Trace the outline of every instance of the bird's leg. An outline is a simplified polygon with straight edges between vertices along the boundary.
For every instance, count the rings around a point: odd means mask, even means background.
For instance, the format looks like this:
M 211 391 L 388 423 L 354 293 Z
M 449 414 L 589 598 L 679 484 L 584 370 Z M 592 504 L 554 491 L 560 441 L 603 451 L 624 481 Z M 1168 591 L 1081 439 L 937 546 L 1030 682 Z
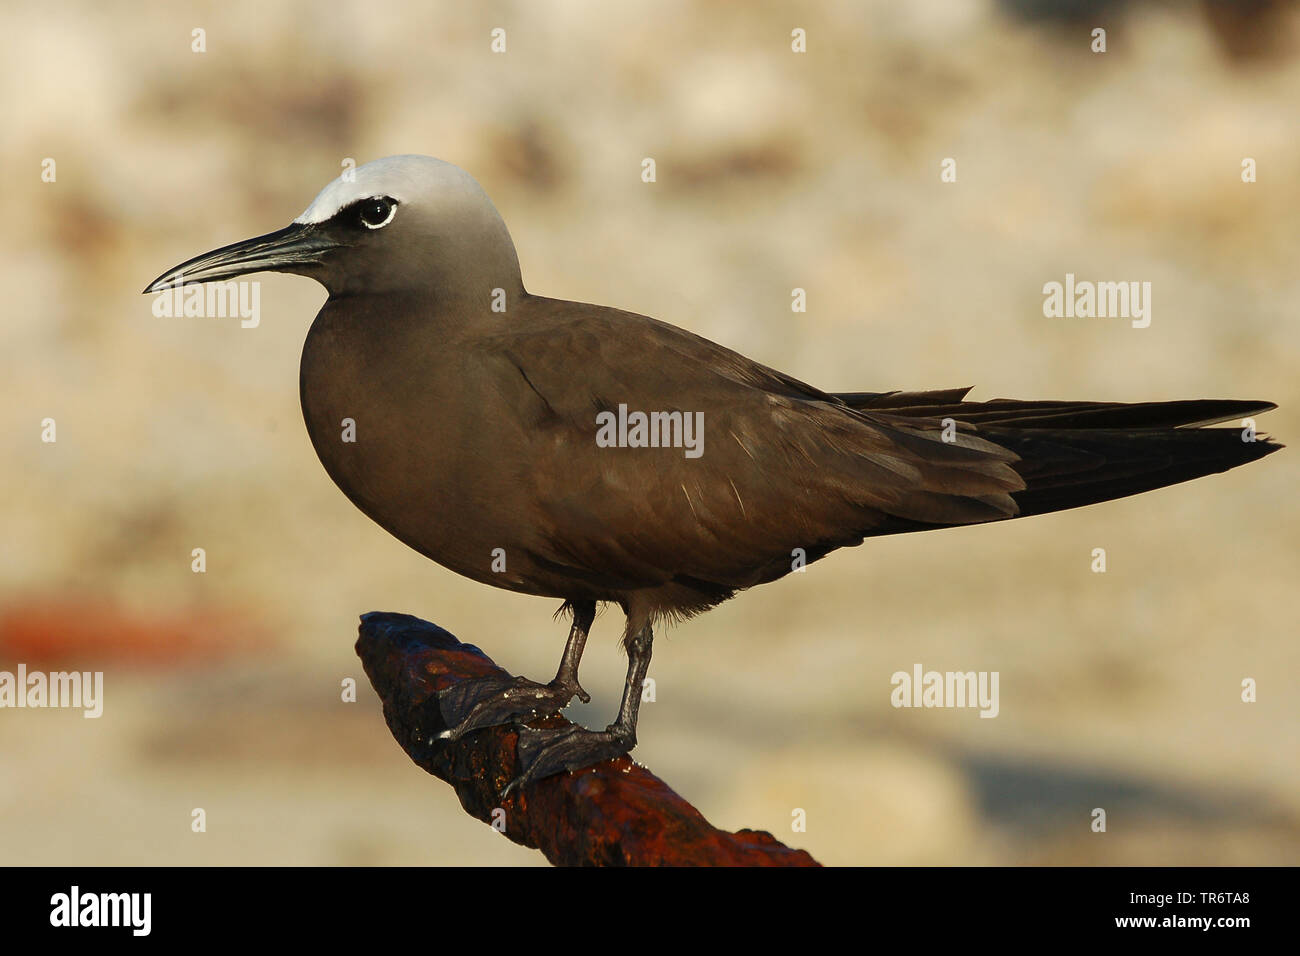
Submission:
M 594 619 L 595 609 L 595 602 L 576 602 L 573 606 L 573 623 L 556 676 L 549 685 L 569 691 L 569 699 L 576 695 L 583 703 L 590 703 L 590 696 L 581 686 L 578 680 L 578 670 L 588 634 Z
M 578 669 L 587 637 L 595 615 L 595 602 L 573 602 L 573 622 L 556 677 L 545 685 L 523 678 L 486 677 L 461 682 L 443 692 L 439 699 L 439 708 L 448 728 L 440 736 L 453 741 L 472 731 L 541 715 L 558 713 L 576 696 L 586 704 L 591 698 L 578 683 Z
M 651 657 L 653 635 L 651 625 L 646 622 L 627 642 L 629 661 L 623 696 L 617 718 L 603 731 L 593 731 L 582 727 L 548 728 L 520 727 L 517 747 L 521 772 L 505 789 L 503 796 L 512 790 L 560 772 L 577 770 L 630 753 L 636 744 L 636 729 L 644 682 Z

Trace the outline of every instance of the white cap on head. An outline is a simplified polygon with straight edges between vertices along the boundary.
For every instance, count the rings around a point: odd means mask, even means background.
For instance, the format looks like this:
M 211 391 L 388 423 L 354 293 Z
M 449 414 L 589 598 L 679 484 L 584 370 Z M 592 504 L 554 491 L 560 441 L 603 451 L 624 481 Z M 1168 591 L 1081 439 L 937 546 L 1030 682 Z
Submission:
M 387 157 L 364 164 L 329 183 L 294 222 L 301 224 L 318 224 L 329 220 L 343 208 L 361 199 L 386 196 L 400 203 L 410 201 L 434 183 L 445 185 L 459 181 L 475 182 L 468 174 L 450 163 L 422 155 L 408 154 Z

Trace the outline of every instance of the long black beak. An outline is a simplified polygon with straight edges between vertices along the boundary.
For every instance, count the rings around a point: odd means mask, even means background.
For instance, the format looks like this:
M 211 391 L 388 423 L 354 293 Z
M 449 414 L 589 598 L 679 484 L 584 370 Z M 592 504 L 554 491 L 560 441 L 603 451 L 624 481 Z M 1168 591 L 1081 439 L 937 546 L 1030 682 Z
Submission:
M 143 293 L 154 293 L 182 284 L 219 280 L 261 271 L 274 271 L 304 274 L 308 267 L 319 263 L 324 253 L 340 244 L 330 239 L 314 224 L 304 224 L 295 222 L 284 228 L 258 237 L 231 244 L 193 258 L 165 272 L 146 287 Z

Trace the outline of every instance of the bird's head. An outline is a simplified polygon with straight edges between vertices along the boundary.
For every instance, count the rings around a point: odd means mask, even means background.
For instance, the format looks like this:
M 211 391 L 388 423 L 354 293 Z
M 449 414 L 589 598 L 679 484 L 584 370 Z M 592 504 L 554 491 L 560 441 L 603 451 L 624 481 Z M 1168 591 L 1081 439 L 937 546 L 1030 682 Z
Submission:
M 326 186 L 299 217 L 282 229 L 220 248 L 188 260 L 162 274 L 143 291 L 150 294 L 184 284 L 223 280 L 261 271 L 292 273 L 317 279 L 333 296 L 367 293 L 422 293 L 438 299 L 486 303 L 497 287 L 512 293 L 523 292 L 517 257 L 506 226 L 485 192 L 469 174 L 449 163 L 420 155 L 400 155 L 377 160 L 350 170 Z

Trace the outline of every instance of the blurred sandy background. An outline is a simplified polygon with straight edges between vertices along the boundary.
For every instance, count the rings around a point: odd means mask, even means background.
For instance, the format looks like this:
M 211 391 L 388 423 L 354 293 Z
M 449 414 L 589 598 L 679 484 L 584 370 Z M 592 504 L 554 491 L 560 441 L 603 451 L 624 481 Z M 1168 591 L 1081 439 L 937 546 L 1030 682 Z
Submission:
M 0 278 L 3 283 L 0 667 L 106 669 L 105 713 L 0 710 L 0 864 L 542 864 L 543 859 L 463 815 L 450 789 L 416 769 L 391 739 L 352 649 L 358 614 L 380 608 L 434 619 L 514 672 L 549 677 L 564 643 L 552 602 L 488 589 L 438 568 L 371 525 L 330 483 L 308 443 L 297 402 L 299 348 L 324 291 L 306 279 L 262 275 L 262 327 L 241 330 L 237 319 L 156 319 L 140 289 L 164 269 L 202 251 L 287 224 L 349 158 L 419 151 L 458 163 L 480 179 L 512 229 L 530 291 L 628 308 L 679 324 L 830 390 L 977 386 L 973 398 L 1266 398 L 1282 404 L 1259 427 L 1300 444 L 1298 22 L 1287 4 L 1258 31 L 1194 3 L 1109 4 L 1097 15 L 1027 20 L 1011 11 L 1056 5 L 955 0 L 798 5 L 665 2 L 52 4 L 9 0 L 0 18 L 5 117 Z M 1296 647 L 1297 449 L 1258 464 L 1146 496 L 1024 522 L 871 541 L 732 602 L 658 640 L 637 755 L 720 826 L 765 828 L 828 863 L 1295 863 L 1300 856 L 1299 657 Z M 1001 671 L 1001 716 L 890 708 L 889 674 L 919 662 L 928 669 Z M 1041 288 L 1065 276 L 1153 282 L 1153 324 L 1139 331 L 1120 319 L 1044 319 Z M 582 674 L 596 701 L 570 715 L 601 727 L 614 713 L 624 668 L 617 611 L 599 617 Z M 1109 53 L 1088 52 L 1091 27 L 1107 27 Z M 1093 547 L 1108 549 L 1109 573 L 1089 572 Z M 1107 808 L 1108 833 L 1089 832 L 1091 808 Z M 1240 703 L 1242 678 L 1259 681 L 1259 703 Z M 339 701 L 345 676 L 362 684 L 357 704 Z M 1242 157 L 1258 160 L 1258 184 L 1240 182 Z M 491 28 L 507 29 L 507 54 L 489 52 Z M 958 183 L 940 184 L 939 163 L 957 158 Z M 807 289 L 808 313 L 790 313 L 791 288 Z M 208 573 L 190 572 L 193 547 L 207 549 Z M 193 807 L 207 810 L 207 834 L 189 831 Z M 792 28 L 807 30 L 808 53 L 790 52 Z M 639 181 L 645 156 L 658 161 L 658 183 Z M 39 441 L 44 417 L 57 419 L 57 444 Z M 794 807 L 808 811 L 807 833 L 789 832 Z M 57 183 L 39 181 L 44 157 L 57 159 Z M 190 52 L 193 28 L 206 29 L 207 53 Z

